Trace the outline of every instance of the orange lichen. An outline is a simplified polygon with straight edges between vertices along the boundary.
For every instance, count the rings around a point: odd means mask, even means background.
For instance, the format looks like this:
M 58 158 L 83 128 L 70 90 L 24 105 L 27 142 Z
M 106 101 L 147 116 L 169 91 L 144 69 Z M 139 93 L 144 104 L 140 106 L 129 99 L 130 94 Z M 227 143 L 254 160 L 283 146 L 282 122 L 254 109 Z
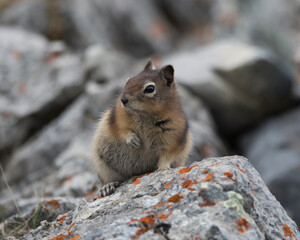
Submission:
M 53 205 L 55 209 L 56 208 L 59 208 L 59 201 L 57 200 L 52 200 L 48 201 L 44 203 L 46 207 L 48 205 Z
M 173 181 L 173 180 L 169 181 L 164 187 L 164 188 L 168 188 Z
M 132 184 L 137 185 L 141 183 L 141 180 L 138 179 Z
M 224 172 L 224 176 L 225 175 L 230 178 L 234 177 L 233 176 L 233 174 L 229 172 Z
M 61 239 L 66 238 L 70 235 L 68 234 L 59 234 L 59 235 L 53 238 L 47 240 L 63 240 Z
M 155 222 L 155 217 L 157 217 L 156 213 L 155 215 L 151 215 L 147 216 L 141 218 L 140 221 L 151 226 L 153 226 Z
M 224 172 L 224 175 L 227 176 L 227 179 L 230 179 L 235 182 L 238 180 L 234 179 L 233 178 L 234 175 L 232 173 L 228 172 Z
M 74 222 L 67 230 L 68 233 L 66 234 L 60 234 L 57 236 L 53 238 L 47 240 L 63 240 L 61 239 L 65 238 L 69 237 L 71 233 L 70 234 L 71 229 L 74 225 Z
M 131 218 L 130 222 L 125 223 L 128 224 L 135 222 L 139 222 L 142 223 L 142 227 L 138 229 L 135 235 L 134 236 L 130 236 L 132 237 L 130 238 L 137 239 L 141 236 L 140 235 L 148 231 L 154 226 L 155 222 L 156 219 L 159 218 L 159 219 L 163 220 L 167 219 L 171 214 L 172 216 L 173 211 L 172 211 L 167 214 L 161 214 L 158 218 L 158 216 L 157 214 L 148 215 L 140 218 L 140 219 Z M 153 211 L 154 210 L 149 211 L 152 213 Z
M 73 237 L 68 240 L 75 240 L 81 237 L 81 235 L 77 235 Z
M 151 206 L 155 208 L 163 206 L 165 204 L 163 202 L 159 202 L 158 204 Z
M 145 173 L 147 174 L 143 174 L 138 176 L 133 177 L 132 182 L 132 183 L 136 182 L 137 179 L 141 178 L 146 175 L 149 175 L 151 173 Z
M 285 223 L 281 223 L 281 224 L 283 227 L 284 235 L 287 239 L 288 240 L 292 240 L 292 237 L 295 237 L 295 234 L 291 231 L 289 226 Z
M 202 173 L 205 174 L 209 172 L 209 169 L 205 169 Z
M 143 176 L 141 175 L 142 176 L 137 176 L 133 177 L 132 182 L 133 183 L 139 178 Z
M 209 173 L 211 174 L 208 174 L 205 178 L 201 180 L 202 182 L 209 181 L 213 180 L 214 179 L 214 175 L 216 174 L 212 173 Z
M 131 218 L 131 220 L 125 224 L 129 224 L 135 222 L 139 222 L 139 220 L 134 218 Z
M 217 203 L 215 202 L 206 201 L 200 205 L 200 207 L 209 206 L 213 206 Z
M 171 204 L 167 204 L 167 206 L 165 207 L 169 208 L 173 205 Z
M 168 201 L 169 202 L 177 203 L 180 199 L 184 198 L 181 194 L 180 196 L 180 192 L 176 194 L 169 198 Z
M 66 220 L 64 219 L 68 216 L 64 216 L 60 217 L 57 221 L 57 222 L 62 223 Z
M 125 223 L 128 224 L 135 222 L 137 222 L 144 223 L 142 224 L 149 226 L 147 227 L 151 227 L 154 226 L 155 220 L 156 217 L 157 219 L 157 214 L 152 215 L 154 214 L 150 215 L 148 215 L 140 218 L 140 219 L 131 218 L 130 222 Z
M 181 183 L 182 187 L 185 188 L 189 189 L 190 190 L 196 190 L 193 188 L 191 188 L 191 185 L 197 184 L 197 180 L 191 181 L 191 178 L 190 180 L 188 177 L 186 181 Z
M 172 215 L 173 211 L 169 212 L 171 213 L 165 214 L 161 214 L 159 217 L 159 219 L 164 220 L 168 218 L 168 217 Z
M 240 168 L 239 165 L 237 165 L 238 169 L 243 173 L 245 173 L 245 171 Z
M 209 166 L 209 167 L 213 167 L 221 163 L 222 162 L 218 162 L 216 163 Z
M 86 198 L 93 196 L 93 195 L 95 192 L 96 191 L 92 191 L 84 195 L 85 199 Z
M 242 233 L 243 233 L 249 229 L 250 225 L 246 219 L 244 218 L 243 218 L 238 221 L 236 221 L 237 230 Z
M 183 174 L 184 173 L 190 172 L 192 168 L 193 170 L 194 167 L 198 167 L 200 165 L 196 164 L 195 165 L 188 167 L 186 167 L 180 170 L 179 173 Z
M 141 227 L 135 232 L 137 233 L 133 236 L 130 237 L 133 239 L 138 239 L 140 236 L 141 235 L 145 233 L 150 230 L 148 227 Z
M 151 211 L 147 211 L 147 214 L 150 214 L 154 212 L 154 210 L 149 210 Z
M 71 225 L 67 231 L 68 231 L 69 234 L 72 228 L 75 224 L 74 223 L 72 224 Z

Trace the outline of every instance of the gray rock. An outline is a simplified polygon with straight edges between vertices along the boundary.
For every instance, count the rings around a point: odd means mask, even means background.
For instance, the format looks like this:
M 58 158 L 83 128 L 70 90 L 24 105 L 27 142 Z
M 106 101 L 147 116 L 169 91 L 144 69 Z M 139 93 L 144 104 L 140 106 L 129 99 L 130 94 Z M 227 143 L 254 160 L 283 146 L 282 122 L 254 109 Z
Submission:
M 300 223 L 300 210 L 299 206 L 300 200 L 300 194 L 298 190 L 300 185 L 300 162 L 299 158 L 300 154 L 300 108 L 298 108 L 278 117 L 272 119 L 266 122 L 256 129 L 241 137 L 240 141 L 243 153 L 246 155 L 253 164 L 261 175 L 263 179 L 269 187 L 271 191 L 282 204 L 288 212 L 292 218 L 294 218 L 299 225 Z
M 91 202 L 82 201 L 75 209 L 58 216 L 57 220 L 53 222 L 43 221 L 37 229 L 31 231 L 19 239 L 47 239 L 56 237 L 60 234 L 64 234 L 68 237 L 80 237 L 84 239 L 110 239 L 114 238 L 121 239 L 137 238 L 142 239 L 237 239 L 299 239 L 300 235 L 296 224 L 289 218 L 284 210 L 262 181 L 258 173 L 244 157 L 232 156 L 234 157 L 215 158 L 207 159 L 189 167 L 159 171 L 132 179 L 122 185 L 113 195 Z
M 187 117 L 189 121 L 190 128 L 193 136 L 193 148 L 191 153 L 185 165 L 188 165 L 195 161 L 199 161 L 207 157 L 215 157 L 227 155 L 228 151 L 225 144 L 217 133 L 215 124 L 210 113 L 204 103 L 191 94 L 190 92 L 180 85 L 177 86 L 181 100 L 183 108 Z
M 22 215 L 16 215 L 9 218 L 5 220 L 5 222 L 0 223 L 0 228 L 1 232 L 0 234 L 0 238 L 3 239 L 1 233 L 5 233 L 6 236 L 13 235 L 19 238 L 21 236 L 25 234 L 29 229 L 33 229 L 40 225 L 42 221 L 47 222 L 47 221 L 51 222 L 55 220 L 58 216 L 63 214 L 73 209 L 80 203 L 79 199 L 69 199 L 58 197 L 59 198 L 32 199 L 22 200 L 18 203 L 22 212 Z M 4 239 L 16 239 L 11 236 Z M 6 203 L 3 203 L 2 208 L 6 208 Z M 18 229 L 18 231 L 15 230 Z
M 176 72 L 177 81 L 187 87 L 206 103 L 211 110 L 214 116 L 220 130 L 227 135 L 235 135 L 240 131 L 260 121 L 271 114 L 285 109 L 293 103 L 293 98 L 292 87 L 295 80 L 278 63 L 276 59 L 261 49 L 233 40 L 227 40 L 218 42 L 206 47 L 202 47 L 185 52 L 175 54 L 164 59 L 163 64 L 173 64 Z
M 39 134 L 37 138 L 22 147 L 5 170 L 5 174 L 10 183 L 13 194 L 13 196 L 4 185 L 0 194 L 1 206 L 5 219 L 17 213 L 14 201 L 16 198 L 20 209 L 23 214 L 30 212 L 36 207 L 37 203 L 31 199 L 33 195 L 52 197 L 67 197 L 71 198 L 78 197 L 83 197 L 96 189 L 97 176 L 93 167 L 90 147 L 94 128 L 90 125 L 84 126 L 84 119 L 81 118 L 84 112 L 83 106 L 86 102 L 86 98 L 80 98 L 77 102 L 58 119 Z
M 83 123 L 83 113 L 86 103 L 86 99 L 82 96 L 66 111 L 57 119 L 45 128 L 29 141 L 17 150 L 12 156 L 8 162 L 5 171 L 7 175 L 7 178 L 10 184 L 14 184 L 21 180 L 24 183 L 32 182 L 41 177 L 48 171 L 49 171 L 54 163 L 55 158 L 62 152 L 63 152 L 77 134 Z
M 86 37 L 86 41 L 90 41 L 90 44 L 99 42 L 103 42 L 103 44 L 108 44 L 112 43 L 122 49 L 136 56 L 147 56 L 154 52 L 164 52 L 170 49 L 172 36 L 171 27 L 166 20 L 160 13 L 158 9 L 150 1 L 113 1 L 101 0 L 87 1 L 83 2 L 79 0 L 75 4 L 72 0 L 74 19 L 75 24 L 82 37 Z M 94 20 L 98 18 L 98 22 Z
M 84 68 L 86 73 L 86 77 L 91 81 L 96 82 L 101 84 L 119 81 L 122 77 L 124 83 L 130 75 L 133 75 L 145 67 L 143 66 L 139 66 L 138 62 L 133 58 L 112 49 L 107 49 L 102 46 L 98 44 L 97 45 L 93 45 L 87 48 L 84 53 L 83 60 Z
M 212 20 L 212 9 L 215 2 L 203 0 L 187 0 L 189 1 L 181 0 L 176 2 L 176 4 L 171 0 L 161 0 L 163 1 L 158 1 L 158 3 L 167 16 L 171 19 L 172 23 L 178 28 L 182 30 L 190 30 L 194 28 L 200 28 L 209 24 Z
M 83 73 L 80 60 L 77 56 L 66 53 L 58 52 L 53 45 L 40 36 L 16 29 L 11 29 L 2 27 L 0 30 L 0 65 L 1 63 L 0 75 L 0 155 L 13 149 L 21 144 L 31 135 L 38 130 L 55 117 L 82 92 L 84 84 Z
M 146 56 L 154 52 L 158 52 L 162 53 L 169 50 L 172 43 L 172 28 L 168 22 L 153 3 L 148 1 L 119 1 L 97 0 L 88 0 L 84 1 L 78 0 L 68 0 L 64 1 L 54 0 L 45 0 L 41 1 L 27 1 L 18 3 L 3 11 L 0 21 L 3 24 L 7 24 L 21 27 L 31 31 L 42 33 L 52 39 L 57 39 L 64 40 L 71 45 L 75 47 L 85 47 L 94 44 L 100 43 L 108 47 L 114 47 L 126 51 L 135 56 Z

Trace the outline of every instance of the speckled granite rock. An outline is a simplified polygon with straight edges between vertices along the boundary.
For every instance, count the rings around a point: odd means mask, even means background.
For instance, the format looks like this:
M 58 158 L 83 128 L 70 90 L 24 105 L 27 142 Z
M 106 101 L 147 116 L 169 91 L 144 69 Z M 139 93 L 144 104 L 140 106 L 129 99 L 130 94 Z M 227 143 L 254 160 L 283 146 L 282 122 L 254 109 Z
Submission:
M 119 239 L 229 239 L 233 240 L 250 239 L 299 239 L 300 235 L 297 226 L 287 215 L 283 208 L 267 188 L 257 172 L 246 158 L 236 156 L 231 157 L 211 158 L 184 168 L 171 169 L 157 172 L 134 178 L 123 184 L 113 195 L 91 202 L 82 201 L 76 208 L 58 217 L 56 221 L 52 222 L 42 221 L 41 226 L 19 239 L 53 239 L 57 236 L 76 239 Z

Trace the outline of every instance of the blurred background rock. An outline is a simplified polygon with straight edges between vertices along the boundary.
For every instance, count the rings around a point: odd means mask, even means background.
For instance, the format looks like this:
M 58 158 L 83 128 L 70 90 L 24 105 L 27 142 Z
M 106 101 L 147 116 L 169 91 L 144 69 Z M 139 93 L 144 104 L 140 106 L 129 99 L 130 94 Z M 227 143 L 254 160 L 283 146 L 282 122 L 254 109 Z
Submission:
M 0 0 L 0 162 L 22 212 L 30 212 L 36 205 L 35 192 L 40 196 L 45 188 L 45 197 L 87 197 L 99 186 L 91 158 L 91 141 L 97 120 L 103 111 L 112 105 L 121 92 L 127 78 L 140 71 L 150 56 L 159 68 L 164 64 L 173 64 L 180 94 L 194 137 L 194 150 L 187 162 L 200 161 L 206 157 L 239 154 L 249 158 L 273 193 L 294 220 L 300 225 L 300 112 L 299 105 L 300 89 L 299 85 L 300 43 L 300 2 L 296 0 L 181 0 L 175 1 L 165 0 Z M 6 218 L 16 213 L 12 198 L 1 175 L 0 192 L 1 210 Z

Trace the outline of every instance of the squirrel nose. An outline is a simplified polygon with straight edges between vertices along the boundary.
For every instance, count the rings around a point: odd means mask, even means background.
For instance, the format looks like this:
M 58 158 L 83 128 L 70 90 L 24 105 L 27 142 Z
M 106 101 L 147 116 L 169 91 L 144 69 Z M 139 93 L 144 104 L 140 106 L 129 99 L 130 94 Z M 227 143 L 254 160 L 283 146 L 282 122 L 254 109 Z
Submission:
M 128 101 L 128 98 L 123 95 L 122 94 L 121 100 L 124 105 L 127 103 L 128 103 L 129 99 Z

